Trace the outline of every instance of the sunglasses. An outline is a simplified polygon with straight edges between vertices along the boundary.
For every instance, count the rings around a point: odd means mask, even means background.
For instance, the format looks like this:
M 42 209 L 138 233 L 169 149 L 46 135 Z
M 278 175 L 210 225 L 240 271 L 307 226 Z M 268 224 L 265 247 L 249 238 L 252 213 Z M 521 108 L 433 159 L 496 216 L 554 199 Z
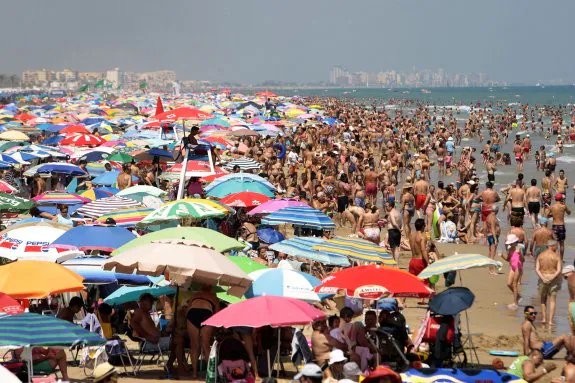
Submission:
M 526 313 L 526 315 L 533 316 L 535 316 L 539 313 L 535 311 L 536 312 L 530 312 Z

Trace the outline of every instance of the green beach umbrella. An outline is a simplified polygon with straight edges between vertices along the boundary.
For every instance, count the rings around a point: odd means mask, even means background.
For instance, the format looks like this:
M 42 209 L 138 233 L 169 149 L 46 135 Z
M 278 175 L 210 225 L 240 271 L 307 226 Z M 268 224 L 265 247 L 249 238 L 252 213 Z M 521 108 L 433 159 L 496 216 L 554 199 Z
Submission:
M 126 153 L 122 152 L 117 152 L 110 156 L 111 157 L 106 158 L 106 160 L 111 161 L 124 163 L 128 163 L 132 162 L 133 158 L 132 156 Z
M 4 212 L 23 213 L 28 211 L 34 206 L 34 202 L 24 198 L 19 197 L 4 193 L 0 193 L 0 212 Z
M 222 218 L 234 211 L 234 210 L 216 201 L 194 198 L 189 198 L 167 202 L 138 223 L 138 226 L 143 226 L 183 219 L 192 219 L 199 220 L 209 218 Z
M 268 269 L 268 267 L 255 261 L 248 257 L 242 256 L 232 256 L 228 258 L 234 263 L 241 269 L 248 274 L 255 271 L 264 269 Z M 241 297 L 237 297 L 227 294 L 227 288 L 223 288 L 218 286 L 216 290 L 216 294 L 219 299 L 226 302 L 231 304 L 236 303 L 247 299 L 243 296 Z
M 242 243 L 219 232 L 213 230 L 200 227 L 176 227 L 161 230 L 146 234 L 127 243 L 112 252 L 112 256 L 120 254 L 125 251 L 134 247 L 149 243 L 156 240 L 175 239 L 181 239 L 197 241 L 214 248 L 217 251 L 221 253 L 235 249 L 242 249 L 246 246 Z M 245 257 L 232 257 L 229 259 L 233 260 L 236 258 L 247 258 Z M 252 272 L 244 270 L 247 273 Z M 238 265 L 243 270 L 242 266 Z
M 98 335 L 69 322 L 50 316 L 45 316 L 32 313 L 21 313 L 23 314 L 0 316 L 0 346 L 48 347 L 69 347 L 75 343 L 80 343 L 88 346 L 92 346 L 104 344 L 107 341 Z

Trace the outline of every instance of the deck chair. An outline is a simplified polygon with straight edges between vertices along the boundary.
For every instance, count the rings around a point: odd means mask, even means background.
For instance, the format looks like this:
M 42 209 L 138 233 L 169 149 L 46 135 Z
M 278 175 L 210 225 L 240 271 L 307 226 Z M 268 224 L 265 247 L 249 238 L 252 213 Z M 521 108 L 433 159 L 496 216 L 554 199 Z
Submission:
M 169 351 L 170 339 L 169 337 L 161 338 L 159 344 L 152 344 L 145 339 L 134 335 L 131 326 L 127 326 L 126 336 L 131 340 L 139 344 L 138 357 L 133 365 L 133 371 L 134 377 L 138 373 L 147 357 L 150 357 L 149 361 L 152 362 L 156 360 L 158 365 L 164 364 L 165 368 L 165 353 Z

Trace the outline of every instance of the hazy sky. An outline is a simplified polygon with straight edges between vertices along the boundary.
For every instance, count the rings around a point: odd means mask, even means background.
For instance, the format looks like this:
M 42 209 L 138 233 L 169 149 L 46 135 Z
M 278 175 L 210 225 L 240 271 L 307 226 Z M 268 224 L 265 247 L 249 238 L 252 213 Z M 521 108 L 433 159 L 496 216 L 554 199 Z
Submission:
M 333 65 L 340 64 L 352 71 L 408 70 L 413 67 L 434 69 L 443 68 L 449 72 L 484 72 L 494 79 L 516 82 L 534 82 L 562 78 L 569 82 L 575 80 L 575 52 L 573 48 L 575 1 L 571 0 L 399 0 L 395 1 L 381 0 L 261 0 L 200 0 L 19 0 L 2 2 L 0 73 L 18 73 L 25 69 L 64 68 L 99 71 L 116 67 L 129 71 L 172 69 L 177 71 L 178 79 L 205 79 L 215 81 L 259 82 L 264 80 L 307 81 L 328 80 L 328 73 Z

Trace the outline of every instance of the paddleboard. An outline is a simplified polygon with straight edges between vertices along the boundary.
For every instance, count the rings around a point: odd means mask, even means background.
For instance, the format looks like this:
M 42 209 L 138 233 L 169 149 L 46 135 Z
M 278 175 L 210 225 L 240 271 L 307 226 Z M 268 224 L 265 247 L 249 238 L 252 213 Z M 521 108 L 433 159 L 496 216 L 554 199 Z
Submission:
M 516 357 L 520 356 L 519 355 L 519 353 L 515 351 L 497 350 L 492 350 L 488 352 L 490 353 L 488 354 L 495 356 Z
M 475 383 L 479 382 L 502 383 L 526 383 L 526 381 L 514 375 L 494 370 L 476 369 L 451 369 L 443 368 L 439 369 L 429 368 L 421 369 L 410 369 L 400 375 L 404 383 Z

